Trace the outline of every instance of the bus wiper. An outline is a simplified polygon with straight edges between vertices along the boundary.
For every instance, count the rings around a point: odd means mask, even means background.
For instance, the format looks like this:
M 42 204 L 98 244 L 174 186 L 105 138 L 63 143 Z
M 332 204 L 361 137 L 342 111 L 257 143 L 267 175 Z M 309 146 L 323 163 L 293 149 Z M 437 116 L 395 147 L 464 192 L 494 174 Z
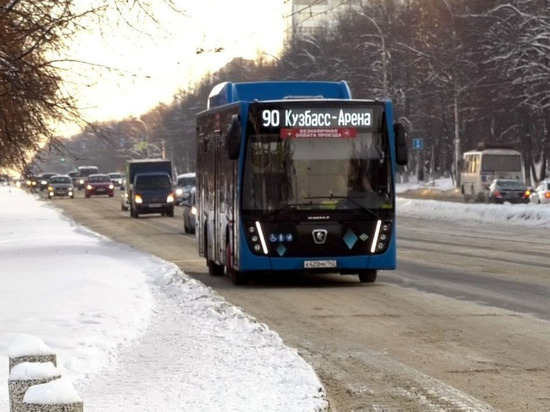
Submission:
M 282 212 L 295 207 L 299 208 L 300 207 L 308 207 L 312 205 L 313 204 L 310 200 L 310 202 L 295 203 L 291 203 L 287 204 L 268 213 L 266 215 L 267 218 L 270 218 L 280 214 Z
M 332 194 L 329 196 L 324 196 L 306 197 L 303 199 L 329 199 L 327 200 L 336 199 L 343 199 L 348 200 L 353 204 L 357 206 L 363 210 L 367 212 L 373 217 L 377 219 L 381 218 L 373 211 L 369 208 L 365 206 L 355 199 L 362 199 L 358 197 L 338 196 L 336 196 Z

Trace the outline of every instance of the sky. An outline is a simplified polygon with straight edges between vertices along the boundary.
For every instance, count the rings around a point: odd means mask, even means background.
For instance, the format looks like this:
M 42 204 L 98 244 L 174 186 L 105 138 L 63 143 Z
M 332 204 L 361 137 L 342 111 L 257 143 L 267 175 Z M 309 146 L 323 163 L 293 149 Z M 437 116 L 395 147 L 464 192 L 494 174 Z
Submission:
M 161 24 L 156 25 L 143 21 L 138 31 L 123 24 L 114 25 L 115 15 L 111 15 L 112 22 L 103 22 L 102 32 L 94 23 L 89 23 L 90 30 L 82 32 L 69 46 L 67 53 L 69 59 L 90 63 L 95 66 L 78 63 L 67 66 L 65 92 L 77 98 L 79 107 L 87 119 L 93 121 L 105 121 L 144 114 L 160 102 L 170 103 L 178 89 L 185 90 L 194 84 L 207 73 L 213 73 L 235 57 L 254 58 L 261 54 L 268 59 L 279 54 L 282 47 L 285 28 L 284 23 L 285 6 L 283 0 L 239 0 L 235 1 L 217 0 L 173 0 L 183 13 L 176 13 L 165 6 L 163 2 L 155 0 L 154 14 Z M 86 0 L 80 0 L 82 4 L 91 4 Z M 203 53 L 197 54 L 197 49 L 203 49 Z M 221 53 L 214 51 L 222 47 Z M 70 128 L 67 133 L 75 132 Z
M 186 410 L 285 411 L 328 411 L 326 392 L 314 371 L 293 348 L 286 346 L 278 334 L 220 296 L 215 291 L 185 274 L 175 265 L 122 244 L 116 243 L 77 224 L 55 207 L 55 202 L 46 201 L 15 187 L 0 186 L 0 303 L 0 412 L 8 412 L 8 354 L 17 352 L 21 338 L 39 339 L 57 355 L 59 372 L 83 400 L 85 410 L 119 412 L 151 410 L 174 410 L 174 405 L 187 405 Z M 397 198 L 398 216 L 416 216 L 453 222 L 550 227 L 550 205 L 494 205 Z M 450 180 L 435 182 L 435 190 L 451 190 Z M 398 193 L 420 186 L 412 183 L 398 186 Z

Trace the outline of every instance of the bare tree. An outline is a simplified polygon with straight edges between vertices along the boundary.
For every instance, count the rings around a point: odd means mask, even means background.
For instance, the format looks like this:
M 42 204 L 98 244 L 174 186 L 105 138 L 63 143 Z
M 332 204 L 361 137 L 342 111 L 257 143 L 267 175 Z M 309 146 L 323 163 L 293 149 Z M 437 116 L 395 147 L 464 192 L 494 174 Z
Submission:
M 0 0 L 0 166 L 23 169 L 44 144 L 54 150 L 62 144 L 54 132 L 54 125 L 59 122 L 79 120 L 86 123 L 81 117 L 72 97 L 63 91 L 60 65 L 67 41 L 91 22 L 100 30 L 108 12 L 114 10 L 118 12 L 118 23 L 135 27 L 138 31 L 138 20 L 144 18 L 154 21 L 153 0 L 99 0 L 86 7 L 78 6 L 71 0 Z M 164 3 L 175 9 L 171 0 L 163 0 Z

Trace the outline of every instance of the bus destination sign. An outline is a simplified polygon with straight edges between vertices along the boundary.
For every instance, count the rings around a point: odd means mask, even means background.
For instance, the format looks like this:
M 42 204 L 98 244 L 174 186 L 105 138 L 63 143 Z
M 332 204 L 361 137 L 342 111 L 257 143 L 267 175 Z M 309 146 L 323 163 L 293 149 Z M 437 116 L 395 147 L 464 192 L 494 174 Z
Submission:
M 266 109 L 262 110 L 262 127 L 267 128 L 331 128 L 335 129 L 340 128 L 364 128 L 373 126 L 373 110 L 364 108 L 332 108 L 323 107 L 319 108 Z

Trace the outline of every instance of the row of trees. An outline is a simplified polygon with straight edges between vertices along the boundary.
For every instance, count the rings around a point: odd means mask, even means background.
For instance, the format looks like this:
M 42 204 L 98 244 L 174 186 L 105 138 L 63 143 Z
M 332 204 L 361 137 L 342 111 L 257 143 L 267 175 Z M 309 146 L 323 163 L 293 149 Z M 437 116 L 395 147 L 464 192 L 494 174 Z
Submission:
M 0 0 L 0 169 L 24 170 L 35 155 L 40 156 L 45 145 L 49 151 L 63 150 L 64 146 L 55 133 L 58 124 L 76 122 L 83 125 L 88 123 L 80 115 L 76 102 L 64 87 L 64 75 L 68 69 L 80 66 L 80 70 L 95 63 L 70 61 L 67 52 L 68 43 L 75 35 L 89 27 L 108 32 L 114 30 L 113 25 L 128 25 L 142 28 L 142 21 L 155 21 L 154 9 L 159 7 L 159 0 L 99 0 L 91 2 L 76 2 L 72 0 Z M 172 0 L 162 0 L 162 4 L 179 13 Z
M 259 55 L 256 61 L 236 59 L 222 69 L 205 77 L 194 89 L 177 92 L 172 105 L 161 105 L 139 119 L 126 119 L 120 122 L 90 126 L 72 144 L 93 133 L 103 136 L 101 142 L 120 158 L 137 157 L 155 147 L 173 159 L 180 171 L 194 170 L 194 153 L 195 115 L 205 108 L 208 94 L 214 84 L 222 81 L 281 80 L 347 80 L 355 98 L 393 98 L 398 119 L 406 125 L 410 138 L 423 138 L 425 151 L 431 154 L 434 169 L 446 174 L 457 169 L 463 151 L 474 148 L 479 142 L 511 143 L 523 152 L 530 175 L 535 182 L 546 175 L 550 148 L 550 9 L 549 0 L 413 0 L 371 0 L 360 6 L 340 7 L 331 24 L 307 37 L 290 36 L 282 54 L 275 61 Z

